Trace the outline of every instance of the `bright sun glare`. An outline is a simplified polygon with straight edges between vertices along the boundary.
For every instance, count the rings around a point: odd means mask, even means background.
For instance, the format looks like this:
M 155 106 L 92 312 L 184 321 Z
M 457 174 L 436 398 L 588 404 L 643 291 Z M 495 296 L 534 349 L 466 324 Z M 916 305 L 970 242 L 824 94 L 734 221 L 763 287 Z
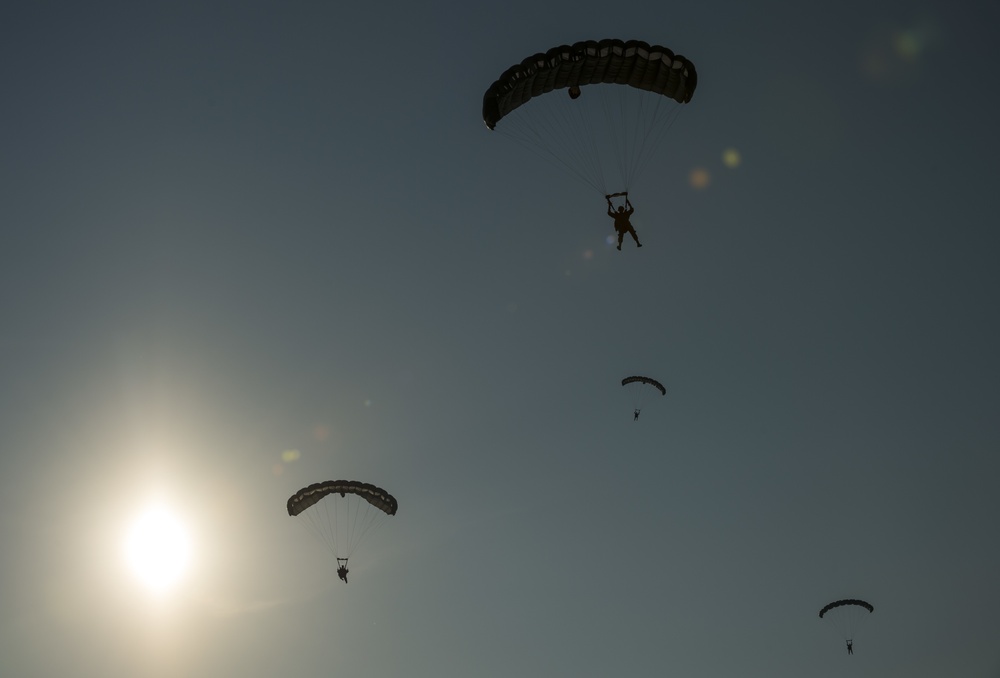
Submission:
M 191 546 L 189 537 L 184 527 L 170 511 L 163 507 L 156 507 L 147 510 L 133 523 L 127 537 L 125 552 L 129 567 L 142 583 L 154 592 L 161 593 L 170 589 L 178 582 L 188 567 L 191 557 Z

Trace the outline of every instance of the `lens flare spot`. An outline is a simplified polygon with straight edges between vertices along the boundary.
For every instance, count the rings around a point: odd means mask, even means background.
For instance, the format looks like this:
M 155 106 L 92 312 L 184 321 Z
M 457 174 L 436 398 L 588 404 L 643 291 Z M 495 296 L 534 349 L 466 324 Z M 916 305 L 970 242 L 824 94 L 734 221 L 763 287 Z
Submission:
M 907 25 L 888 31 L 873 32 L 868 38 L 860 56 L 862 70 L 871 78 L 889 83 L 896 82 L 913 85 L 922 82 L 923 73 L 920 67 L 923 58 L 942 45 L 942 27 L 933 17 L 922 16 L 916 18 Z
M 916 60 L 922 50 L 923 44 L 922 36 L 915 31 L 909 30 L 896 33 L 892 39 L 894 50 L 899 57 L 907 61 L 912 61 Z
M 727 148 L 722 155 L 722 160 L 725 166 L 729 168 L 737 168 L 741 163 L 741 154 L 736 148 Z
M 583 259 L 588 261 L 592 259 L 594 255 L 594 254 L 593 250 L 589 249 L 588 249 L 583 252 Z
M 690 185 L 694 188 L 699 190 L 707 188 L 710 182 L 710 175 L 707 169 L 701 168 L 694 168 L 691 172 L 689 176 Z
M 281 454 L 281 458 L 283 462 L 287 463 L 291 463 L 297 460 L 301 457 L 300 451 L 296 449 L 286 449 Z
M 284 472 L 284 465 L 280 463 L 275 463 L 272 467 L 272 474 L 277 477 L 282 475 Z
M 329 439 L 331 432 L 330 428 L 325 425 L 319 424 L 314 427 L 313 432 L 313 439 L 319 442 L 324 442 Z

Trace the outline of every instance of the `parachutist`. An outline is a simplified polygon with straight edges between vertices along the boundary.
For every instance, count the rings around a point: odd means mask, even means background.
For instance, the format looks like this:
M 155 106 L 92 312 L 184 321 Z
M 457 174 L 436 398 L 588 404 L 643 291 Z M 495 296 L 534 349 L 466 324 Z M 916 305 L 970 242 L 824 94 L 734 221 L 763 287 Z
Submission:
M 836 623 L 843 632 L 848 654 L 853 656 L 853 637 L 855 633 L 857 624 L 865 617 L 865 613 L 870 614 L 874 612 L 873 604 L 860 599 L 852 598 L 834 601 L 823 607 L 819 613 L 819 618 L 823 619 L 829 616 L 837 620 Z
M 311 530 L 323 541 L 336 557 L 338 577 L 347 584 L 348 557 L 365 533 L 376 527 L 384 517 L 396 515 L 398 507 L 398 501 L 385 490 L 370 483 L 341 479 L 314 483 L 301 489 L 287 500 L 287 514 L 292 517 L 304 515 L 300 520 L 308 521 Z M 337 516 L 352 516 L 351 520 L 337 520 Z
M 578 98 L 581 94 L 581 90 L 579 86 L 574 85 L 569 88 L 568 93 L 570 98 L 574 100 Z
M 638 421 L 641 410 L 648 403 L 652 393 L 649 389 L 654 389 L 659 395 L 664 396 L 666 395 L 665 387 L 658 381 L 649 377 L 637 375 L 633 375 L 622 379 L 621 383 L 622 387 L 628 386 L 633 408 L 633 421 Z
M 606 198 L 608 205 L 608 215 L 614 219 L 614 227 L 618 237 L 617 248 L 620 252 L 623 239 L 626 233 L 630 233 L 636 243 L 637 247 L 642 246 L 633 227 L 630 222 L 630 216 L 635 212 L 626 193 L 622 193 L 625 197 L 625 204 L 618 206 L 617 211 L 615 211 L 611 202 L 611 196 L 607 194 Z

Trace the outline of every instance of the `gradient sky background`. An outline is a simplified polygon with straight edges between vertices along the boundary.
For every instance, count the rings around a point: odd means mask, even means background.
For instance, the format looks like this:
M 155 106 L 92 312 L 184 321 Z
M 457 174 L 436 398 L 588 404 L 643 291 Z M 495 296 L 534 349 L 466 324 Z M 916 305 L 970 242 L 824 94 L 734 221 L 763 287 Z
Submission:
M 1000 676 L 1000 418 L 998 172 L 995 3 L 692 2 L 390 3 L 3 3 L 0 18 L 0 661 L 4 677 L 293 676 L 533 678 L 595 676 Z M 665 44 L 698 65 L 699 89 L 634 192 L 642 250 L 608 247 L 611 224 L 599 195 L 482 124 L 482 92 L 511 63 L 558 44 L 610 36 Z M 330 478 L 360 478 L 391 490 L 401 507 L 354 555 L 349 585 L 336 581 L 332 555 L 285 514 L 285 499 L 303 485 Z M 191 530 L 196 555 L 189 575 L 169 598 L 154 600 L 127 574 L 120 551 L 127 526 L 154 498 L 169 502 Z M 876 605 L 850 656 L 816 615 L 824 603 L 859 596 Z M 669 392 L 635 424 L 618 380 L 635 372 L 658 376 Z M 732 146 L 744 162 L 730 170 L 720 157 Z M 700 190 L 689 179 L 699 168 L 711 178 Z

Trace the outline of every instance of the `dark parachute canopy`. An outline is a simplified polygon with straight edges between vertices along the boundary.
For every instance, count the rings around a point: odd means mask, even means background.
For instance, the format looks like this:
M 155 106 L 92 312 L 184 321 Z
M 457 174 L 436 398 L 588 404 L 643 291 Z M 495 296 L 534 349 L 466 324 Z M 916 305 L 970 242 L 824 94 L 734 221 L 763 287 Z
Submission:
M 637 40 L 606 39 L 562 45 L 528 57 L 507 69 L 484 93 L 482 111 L 484 123 L 562 167 L 604 195 L 628 190 L 632 179 L 639 174 L 683 105 L 691 101 L 697 85 L 697 73 L 692 62 L 667 48 Z M 616 165 L 620 178 L 610 188 L 604 172 Z
M 665 47 L 636 40 L 605 39 L 600 41 L 581 41 L 571 45 L 563 45 L 529 57 L 509 68 L 488 88 L 483 101 L 483 120 L 492 131 L 502 118 L 532 98 L 559 89 L 602 83 L 624 85 L 666 96 L 680 103 L 689 103 L 697 85 L 697 74 L 693 63 Z
M 623 387 L 629 384 L 646 384 L 660 391 L 661 395 L 665 396 L 666 392 L 665 387 L 658 381 L 649 377 L 641 376 L 630 376 L 623 379 L 621 383 Z
M 389 515 L 394 515 L 398 507 L 396 499 L 386 491 L 372 484 L 363 482 L 343 480 L 331 480 L 310 485 L 298 491 L 289 498 L 287 504 L 287 508 L 289 516 L 297 516 L 303 511 L 312 506 L 331 493 L 337 493 L 344 497 L 348 494 L 360 496 L 373 506 Z
M 287 501 L 288 516 L 302 516 L 302 522 L 334 555 L 339 560 L 346 564 L 347 560 L 364 537 L 379 526 L 387 516 L 395 515 L 398 507 L 397 500 L 385 490 L 370 483 L 348 480 L 331 480 L 310 485 L 293 494 Z
M 858 599 L 845 599 L 832 602 L 821 609 L 818 617 L 823 618 L 826 613 L 833 609 L 844 606 L 858 606 L 865 609 L 871 614 L 874 610 L 873 606 L 868 602 Z

